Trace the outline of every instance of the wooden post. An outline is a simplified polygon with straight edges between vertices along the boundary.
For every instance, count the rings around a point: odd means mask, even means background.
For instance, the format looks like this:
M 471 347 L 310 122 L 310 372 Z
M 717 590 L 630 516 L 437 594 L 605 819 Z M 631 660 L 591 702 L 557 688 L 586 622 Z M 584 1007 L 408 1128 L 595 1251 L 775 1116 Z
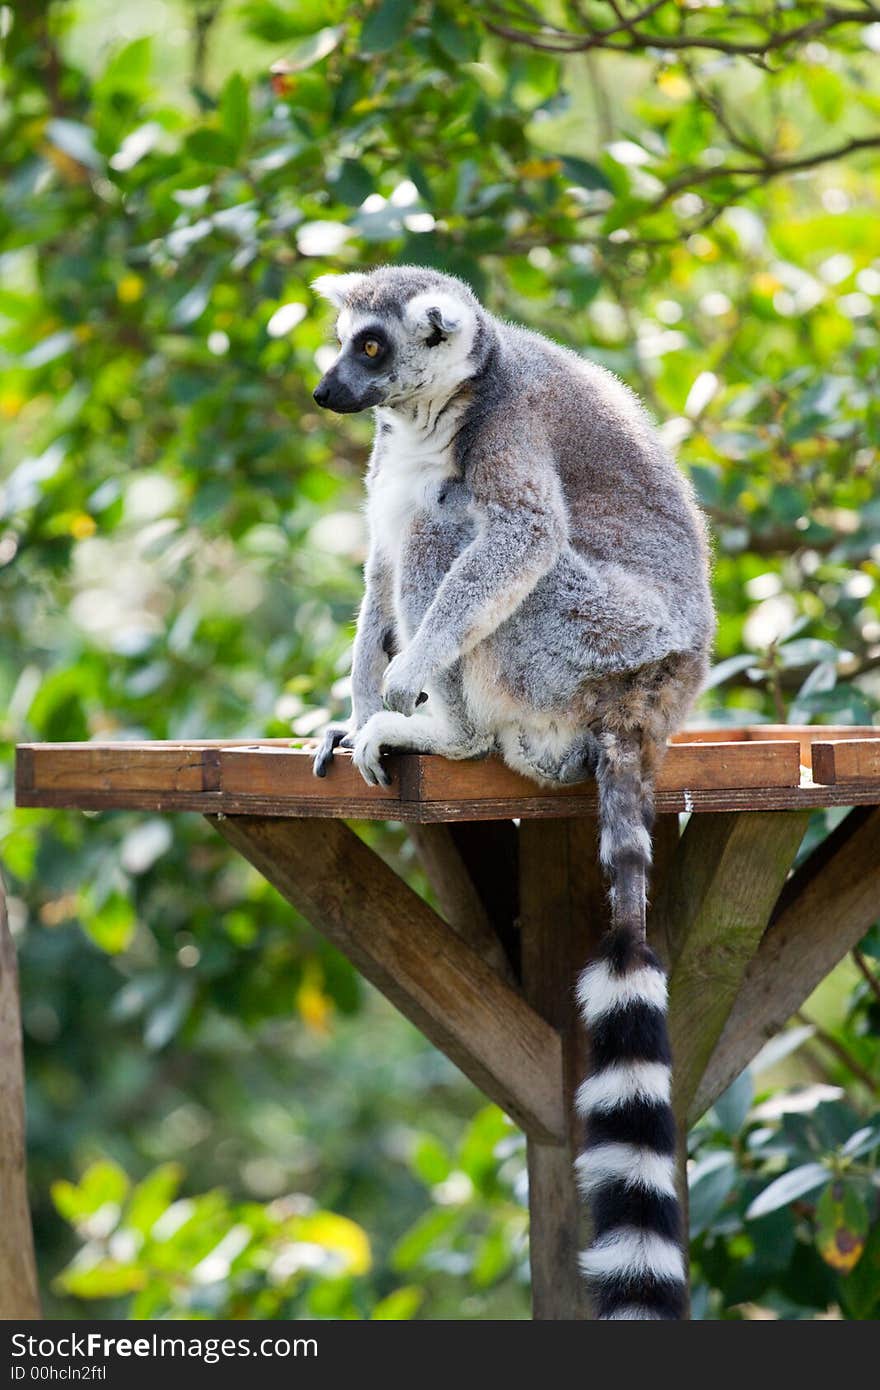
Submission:
M 577 978 L 607 925 L 605 892 L 597 860 L 597 829 L 595 818 L 523 821 L 520 827 L 519 869 L 522 982 L 524 997 L 563 1037 L 563 1110 L 569 1121 L 565 1143 L 549 1143 L 535 1136 L 527 1136 L 533 1317 L 540 1320 L 587 1319 L 590 1315 L 585 1283 L 578 1267 L 578 1256 L 586 1241 L 582 1200 L 578 1192 L 573 1167 L 580 1144 L 573 1097 L 585 1070 L 585 1040 L 577 1014 L 574 990 Z
M 8 926 L 5 891 L 0 880 L 0 1211 L 3 1215 L 0 1227 L 0 1320 L 37 1320 L 41 1315 L 26 1177 L 24 1106 L 24 1081 L 17 965 L 15 949 Z

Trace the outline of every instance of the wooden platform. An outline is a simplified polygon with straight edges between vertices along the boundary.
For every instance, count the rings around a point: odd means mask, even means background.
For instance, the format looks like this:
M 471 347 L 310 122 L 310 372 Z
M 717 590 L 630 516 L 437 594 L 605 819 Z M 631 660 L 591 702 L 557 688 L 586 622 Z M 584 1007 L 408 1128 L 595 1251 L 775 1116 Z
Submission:
M 197 742 L 23 744 L 17 749 L 16 798 L 18 806 L 172 811 L 302 817 L 378 819 L 417 823 L 583 816 L 595 812 L 595 789 L 591 783 L 555 789 L 540 788 L 493 758 L 462 763 L 418 754 L 389 756 L 390 788 L 368 788 L 347 754 L 339 751 L 326 778 L 317 780 L 311 772 L 312 750 L 283 740 L 252 743 L 207 741 Z M 673 740 L 658 781 L 657 812 L 754 810 L 788 810 L 880 803 L 880 727 L 767 726 L 731 730 L 709 729 L 688 731 Z

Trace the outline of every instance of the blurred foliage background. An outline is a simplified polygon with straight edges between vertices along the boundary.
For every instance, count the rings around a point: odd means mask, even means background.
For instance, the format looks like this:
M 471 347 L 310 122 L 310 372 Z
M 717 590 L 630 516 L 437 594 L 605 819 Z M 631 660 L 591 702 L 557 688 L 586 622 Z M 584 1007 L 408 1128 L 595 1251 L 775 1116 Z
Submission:
M 523 1139 L 198 819 L 13 811 L 10 746 L 17 740 L 307 735 L 342 710 L 365 533 L 358 503 L 370 421 L 319 416 L 310 403 L 331 328 L 308 286 L 322 272 L 388 260 L 428 263 L 463 275 L 496 311 L 545 331 L 616 370 L 646 398 L 694 482 L 714 528 L 719 661 L 695 721 L 876 722 L 880 689 L 880 332 L 880 8 L 872 4 L 577 3 L 285 0 L 21 0 L 1 7 L 0 172 L 0 699 L 4 748 L 0 845 L 22 971 L 34 1220 L 47 1306 L 55 1316 L 524 1317 L 529 1309 Z M 880 1222 L 878 1218 L 880 935 L 874 931 L 691 1134 L 695 1315 L 871 1318 L 880 1307 Z M 423 892 L 408 842 L 390 828 L 367 832 Z M 807 840 L 815 846 L 836 818 L 818 813 Z

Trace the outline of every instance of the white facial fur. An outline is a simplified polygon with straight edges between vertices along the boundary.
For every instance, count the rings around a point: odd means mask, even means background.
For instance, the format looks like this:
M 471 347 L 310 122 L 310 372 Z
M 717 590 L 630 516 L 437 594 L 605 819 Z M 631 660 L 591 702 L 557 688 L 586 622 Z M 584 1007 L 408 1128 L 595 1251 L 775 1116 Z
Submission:
M 397 316 L 382 318 L 373 313 L 354 311 L 347 303 L 352 293 L 367 277 L 359 273 L 319 276 L 312 287 L 339 310 L 336 329 L 342 352 L 352 337 L 366 327 L 379 321 L 394 345 L 394 360 L 390 367 L 386 405 L 393 408 L 416 402 L 440 404 L 474 372 L 474 365 L 468 360 L 475 338 L 477 320 L 474 309 L 462 299 L 442 289 L 427 291 L 413 296 L 403 307 L 402 321 Z M 438 331 L 444 335 L 441 342 L 428 346 Z
M 363 273 L 357 272 L 342 274 L 329 274 L 318 277 L 312 282 L 312 289 L 330 302 L 336 309 L 342 309 L 348 296 L 366 277 Z

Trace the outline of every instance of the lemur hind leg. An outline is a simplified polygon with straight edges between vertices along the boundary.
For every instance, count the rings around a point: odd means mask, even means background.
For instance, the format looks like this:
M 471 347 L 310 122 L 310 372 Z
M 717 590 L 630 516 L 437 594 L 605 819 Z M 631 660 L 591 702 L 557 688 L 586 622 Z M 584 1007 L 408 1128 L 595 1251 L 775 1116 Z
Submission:
M 515 736 L 515 749 L 511 748 L 511 738 L 503 740 L 506 759 L 524 772 L 540 781 L 560 785 L 573 785 L 584 781 L 596 775 L 600 752 L 600 746 L 595 736 L 589 730 L 579 735 L 561 751 L 547 747 L 546 740 L 539 739 L 525 729 L 520 729 Z

